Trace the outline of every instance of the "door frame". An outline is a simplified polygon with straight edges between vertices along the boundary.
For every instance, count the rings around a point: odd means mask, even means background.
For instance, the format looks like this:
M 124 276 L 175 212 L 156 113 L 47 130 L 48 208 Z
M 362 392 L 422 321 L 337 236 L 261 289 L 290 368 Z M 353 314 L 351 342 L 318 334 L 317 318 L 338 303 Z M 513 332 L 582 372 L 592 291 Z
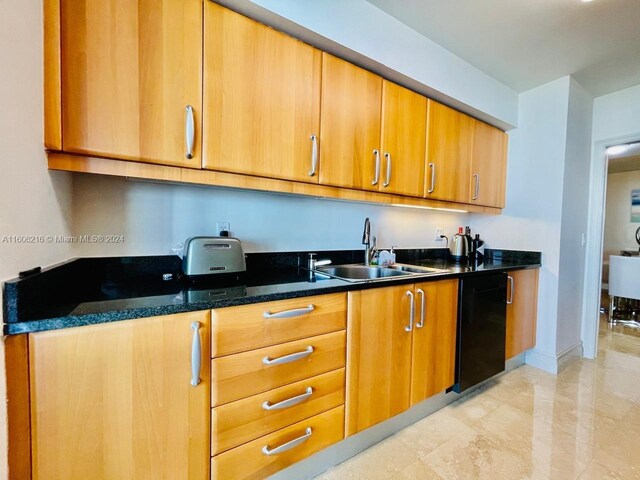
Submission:
M 602 268 L 604 241 L 604 230 L 607 186 L 608 162 L 606 148 L 610 146 L 640 141 L 640 132 L 600 140 L 593 142 L 590 172 L 590 177 L 586 255 L 583 295 L 583 303 L 581 335 L 583 344 L 583 356 L 592 359 L 596 357 L 598 337 L 602 274 Z

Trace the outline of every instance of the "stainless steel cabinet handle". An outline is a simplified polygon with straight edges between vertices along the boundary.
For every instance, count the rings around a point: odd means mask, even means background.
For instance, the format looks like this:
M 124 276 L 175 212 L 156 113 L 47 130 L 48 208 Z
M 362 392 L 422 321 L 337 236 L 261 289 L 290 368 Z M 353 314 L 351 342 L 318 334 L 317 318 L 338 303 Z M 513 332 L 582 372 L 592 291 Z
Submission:
M 284 356 L 273 359 L 269 357 L 263 357 L 263 364 L 268 365 L 277 365 L 289 363 L 306 358 L 314 352 L 314 348 L 312 346 L 308 346 L 304 351 L 294 353 Z
M 192 105 L 186 105 L 186 126 L 185 130 L 186 134 L 186 151 L 185 156 L 187 159 L 191 159 L 194 157 L 193 150 L 195 133 L 194 116 L 194 111 Z
M 378 183 L 380 174 L 380 155 L 378 150 L 373 150 L 373 152 L 375 160 L 375 171 L 374 178 L 372 182 L 372 185 L 376 185 Z
M 201 357 L 201 342 L 199 332 L 200 326 L 200 322 L 196 321 L 191 324 L 193 332 L 192 344 L 191 359 L 191 385 L 195 387 L 200 383 Z
M 428 189 L 428 193 L 433 193 L 435 188 L 436 176 L 436 167 L 434 163 L 429 163 L 429 167 L 431 171 L 431 175 L 430 188 Z
M 506 302 L 508 305 L 513 304 L 514 294 L 515 285 L 514 278 L 510 276 L 507 277 L 510 283 L 510 297 L 508 301 Z
M 267 319 L 274 319 L 289 318 L 293 317 L 300 316 L 310 313 L 315 310 L 315 306 L 313 304 L 309 304 L 307 307 L 301 308 L 282 311 L 273 313 L 269 311 L 264 311 L 263 317 Z M 318 265 L 318 263 L 315 264 Z
M 307 387 L 304 393 L 299 395 L 282 401 L 274 404 L 272 404 L 268 401 L 265 401 L 262 405 L 263 409 L 268 410 L 274 410 L 286 408 L 296 405 L 308 399 L 312 395 L 313 391 L 312 387 Z
M 473 176 L 475 180 L 475 192 L 473 197 L 472 200 L 477 200 L 479 197 L 479 186 L 480 188 L 479 174 L 474 174 Z
M 317 142 L 317 138 L 316 135 L 312 135 L 311 134 L 310 139 L 312 143 L 311 168 L 312 169 L 308 172 L 309 176 L 313 176 L 316 174 L 318 154 Z
M 409 323 L 410 324 L 405 327 L 405 331 L 407 332 L 411 332 L 413 328 L 413 326 L 415 315 L 415 302 L 414 295 L 412 291 L 408 291 L 407 290 L 406 295 L 410 297 L 410 306 Z
M 304 442 L 312 435 L 312 431 L 311 427 L 306 427 L 305 434 L 280 446 L 270 449 L 266 444 L 262 449 L 263 454 L 270 456 L 271 455 L 276 455 L 287 451 L 299 445 Z
M 424 326 L 426 311 L 426 296 L 424 290 L 420 289 L 419 287 L 416 291 L 421 298 L 421 311 L 420 320 L 421 321 L 416 324 L 416 328 L 421 328 Z
M 387 161 L 386 172 L 386 180 L 383 184 L 384 187 L 388 187 L 390 183 L 391 177 L 391 171 L 392 165 L 391 154 L 389 153 L 385 153 L 385 157 Z

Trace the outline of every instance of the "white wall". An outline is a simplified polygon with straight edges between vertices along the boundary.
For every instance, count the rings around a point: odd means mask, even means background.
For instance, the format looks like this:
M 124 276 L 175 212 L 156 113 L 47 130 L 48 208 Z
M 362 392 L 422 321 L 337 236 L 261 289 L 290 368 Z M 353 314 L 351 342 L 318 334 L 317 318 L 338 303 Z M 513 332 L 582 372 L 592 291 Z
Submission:
M 593 113 L 593 141 L 623 137 L 640 132 L 640 84 L 632 87 L 599 97 L 594 100 Z
M 559 276 L 558 285 L 558 319 L 556 353 L 560 354 L 581 343 L 581 331 L 585 260 L 585 246 L 582 239 L 586 238 L 588 215 L 592 122 L 593 98 L 572 77 L 569 89 L 566 148 L 561 227 Z
M 518 128 L 510 132 L 506 206 L 501 216 L 493 217 L 471 214 L 471 227 L 484 238 L 488 247 L 541 251 L 543 255 L 539 284 L 537 341 L 535 350 L 546 357 L 556 357 L 556 340 L 562 206 L 568 108 L 568 99 L 570 83 L 569 76 L 520 94 Z
M 103 255 L 131 255 L 168 254 L 173 246 L 190 236 L 215 234 L 215 223 L 221 221 L 230 221 L 231 234 L 241 239 L 246 252 L 345 249 L 361 249 L 362 231 L 365 216 L 371 218 L 371 233 L 377 236 L 379 246 L 418 247 L 444 247 L 444 242 L 435 242 L 435 227 L 442 227 L 450 235 L 467 222 L 469 215 L 429 210 L 353 203 L 266 193 L 142 182 L 132 182 L 124 179 L 86 175 L 79 175 L 74 179 L 73 198 L 74 207 L 73 229 L 76 234 L 113 234 L 124 235 L 126 241 L 120 245 L 78 244 L 73 254 L 94 256 Z
M 46 161 L 42 144 L 43 133 L 42 54 L 42 0 L 19 1 L 1 0 L 0 5 L 0 72 L 0 163 L 2 174 L 0 178 L 0 238 L 6 236 L 32 234 L 68 234 L 70 218 L 70 175 L 65 173 L 49 173 L 46 169 Z M 57 262 L 71 255 L 68 246 L 63 244 L 15 244 L 0 241 L 0 281 L 13 277 L 20 271 L 39 265 L 45 265 Z M 6 410 L 0 407 L 0 478 L 6 478 Z M 0 347 L 0 398 L 5 398 L 4 347 L 4 342 Z
M 518 96 L 516 92 L 402 23 L 365 0 L 334 0 L 312 1 L 288 0 L 218 0 L 234 9 L 269 23 L 279 22 L 273 13 L 292 22 L 278 23 L 278 27 L 312 43 L 317 43 L 325 50 L 332 51 L 334 42 L 427 87 L 430 96 L 503 128 L 517 125 Z M 328 41 L 307 39 L 304 29 L 311 30 Z M 338 47 L 338 54 L 349 56 L 345 49 Z
M 611 174 L 608 175 L 607 182 L 606 207 L 604 237 L 604 256 L 607 261 L 610 254 L 618 254 L 622 250 L 635 250 L 639 248 L 635 238 L 635 233 L 640 223 L 630 223 L 630 190 L 635 189 L 640 189 L 640 171 L 631 171 Z

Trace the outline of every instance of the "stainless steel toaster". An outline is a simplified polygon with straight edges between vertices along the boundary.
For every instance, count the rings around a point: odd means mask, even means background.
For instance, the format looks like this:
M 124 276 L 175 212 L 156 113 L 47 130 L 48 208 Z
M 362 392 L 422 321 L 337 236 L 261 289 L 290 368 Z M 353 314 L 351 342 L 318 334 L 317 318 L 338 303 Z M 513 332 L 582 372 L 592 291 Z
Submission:
M 183 256 L 183 271 L 185 275 L 190 276 L 245 272 L 246 268 L 245 257 L 242 248 L 240 240 L 229 237 L 190 237 L 185 242 Z

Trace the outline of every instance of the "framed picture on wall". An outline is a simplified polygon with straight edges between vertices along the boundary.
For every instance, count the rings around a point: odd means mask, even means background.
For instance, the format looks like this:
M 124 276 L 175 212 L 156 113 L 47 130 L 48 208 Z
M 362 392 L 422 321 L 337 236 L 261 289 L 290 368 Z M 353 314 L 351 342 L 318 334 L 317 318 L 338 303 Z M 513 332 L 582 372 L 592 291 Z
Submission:
M 640 223 L 640 189 L 631 189 L 631 222 Z

